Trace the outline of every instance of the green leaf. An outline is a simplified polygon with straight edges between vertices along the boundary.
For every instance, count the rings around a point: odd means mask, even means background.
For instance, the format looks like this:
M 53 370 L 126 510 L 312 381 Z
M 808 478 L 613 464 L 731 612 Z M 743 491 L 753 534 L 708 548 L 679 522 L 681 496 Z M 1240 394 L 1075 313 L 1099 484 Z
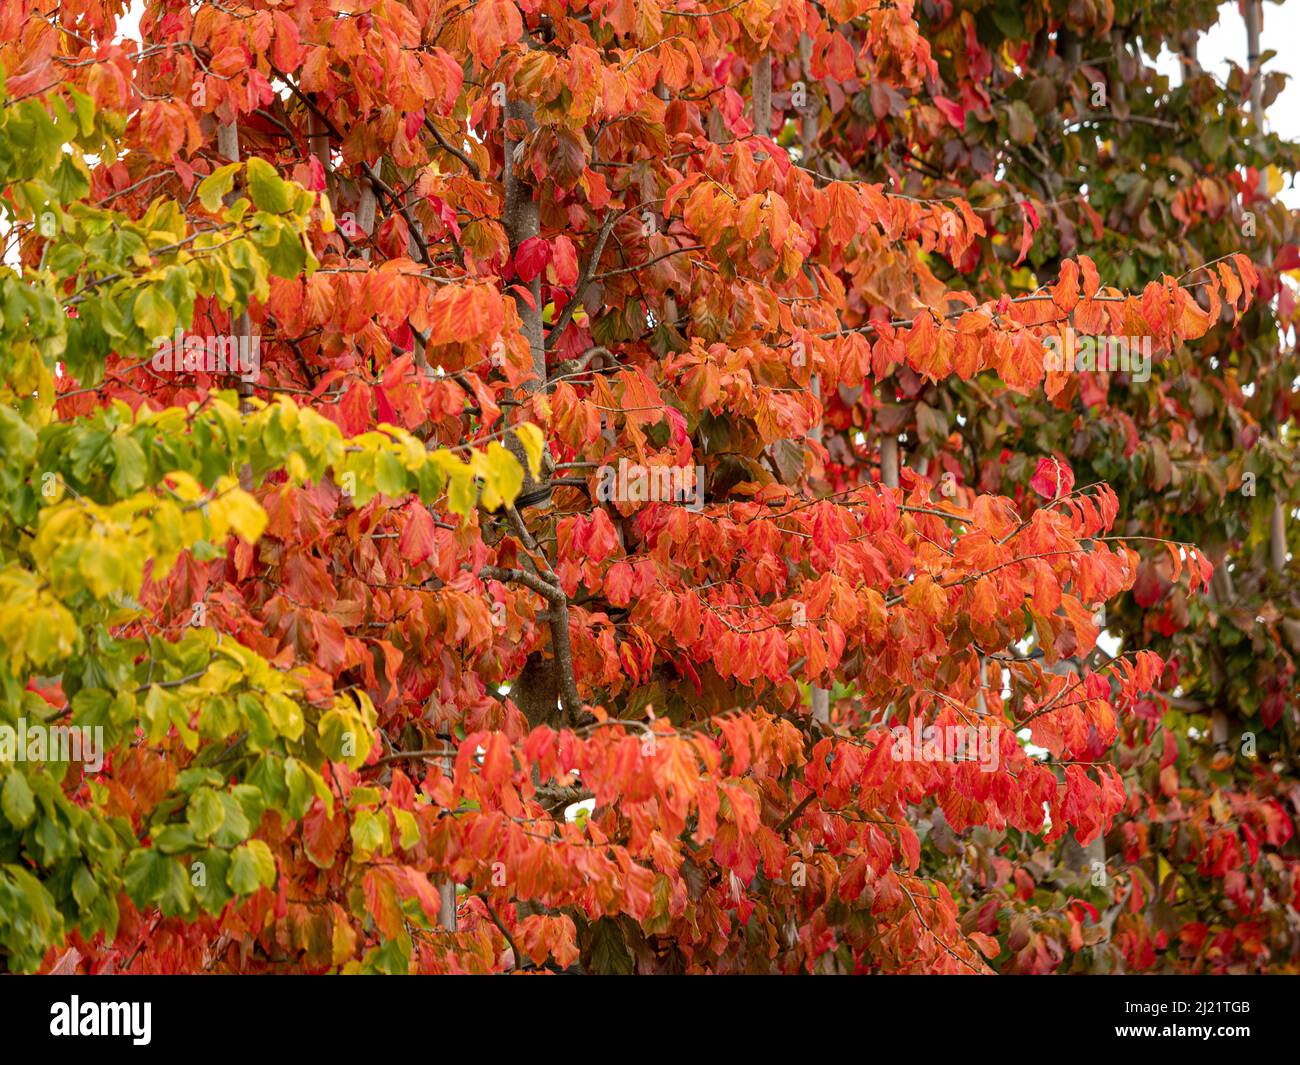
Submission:
M 405 850 L 409 850 L 419 843 L 421 836 L 418 820 L 410 811 L 396 809 L 393 814 L 398 828 L 400 845 Z
M 1221 122 L 1214 122 L 1206 126 L 1202 131 L 1200 137 L 1200 146 L 1211 159 L 1217 160 L 1225 154 L 1229 143 L 1229 131 L 1227 125 Z
M 272 724 L 281 735 L 292 741 L 296 741 L 302 734 L 304 727 L 304 720 L 301 709 L 297 702 L 283 694 L 275 693 L 267 696 L 263 704 Z
M 226 194 L 233 188 L 234 178 L 240 167 L 240 162 L 230 163 L 215 170 L 199 184 L 197 194 L 202 206 L 210 212 L 217 212 Z
M 231 862 L 230 853 L 218 848 L 211 848 L 196 855 L 189 865 L 190 883 L 199 904 L 207 914 L 218 914 L 233 897 L 227 882 Z
M 72 879 L 72 890 L 73 896 L 79 907 L 83 912 L 88 911 L 99 896 L 100 888 L 90 871 L 89 867 L 83 863 L 78 865 Z
M 244 808 L 235 795 L 224 792 L 218 794 L 224 810 L 224 815 L 219 828 L 214 832 L 213 841 L 217 846 L 230 847 L 248 838 L 254 828 Z
M 143 335 L 148 338 L 166 337 L 171 334 L 176 324 L 176 311 L 156 287 L 145 287 L 138 292 L 132 312 L 135 323 Z
M 1013 141 L 1023 145 L 1032 142 L 1037 134 L 1037 130 L 1033 112 L 1025 102 L 1016 100 L 1012 103 L 1007 111 L 1008 123 L 1008 133 Z
M 631 975 L 633 971 L 633 961 L 617 921 L 607 918 L 600 918 L 593 925 L 585 953 L 587 963 L 585 967 L 592 973 L 604 975 Z
M 297 759 L 291 757 L 284 761 L 284 775 L 289 791 L 287 810 L 289 816 L 296 819 L 304 816 L 314 800 L 318 795 L 329 807 L 331 795 L 327 786 L 321 776 Z
M 354 847 L 363 855 L 368 855 L 380 850 L 385 846 L 388 837 L 386 816 L 377 815 L 369 810 L 358 815 L 353 822 L 350 832 Z
M 286 212 L 292 207 L 294 198 L 292 186 L 281 178 L 273 166 L 257 156 L 253 156 L 247 160 L 247 174 L 249 191 L 255 206 L 260 210 L 275 214 Z
M 7 776 L 0 797 L 0 806 L 6 819 L 16 828 L 21 829 L 26 827 L 34 817 L 35 811 L 34 797 L 26 778 L 17 768 L 13 768 Z
M 376 486 L 379 492 L 390 497 L 401 497 L 407 493 L 407 472 L 397 456 L 391 452 L 383 451 L 378 454 L 376 462 Z
M 90 190 L 90 181 L 83 169 L 85 164 L 66 153 L 62 159 L 52 178 L 52 184 L 60 202 L 69 203 L 86 197 Z
M 17 864 L 0 865 L 0 898 L 5 903 L 0 909 L 0 943 L 8 952 L 7 969 L 28 972 L 37 969 L 46 949 L 61 940 L 64 934 L 63 919 L 53 898 L 44 884 Z
M 129 896 L 137 907 L 159 906 L 165 916 L 178 916 L 190 911 L 192 903 L 191 887 L 183 866 L 176 860 L 153 848 L 134 851 L 125 868 L 124 885 Z
M 243 844 L 234 851 L 227 875 L 227 884 L 238 896 L 249 896 L 262 887 L 273 887 L 276 877 L 276 866 L 274 858 L 267 844 L 260 840 L 252 840 Z
M 154 848 L 161 853 L 170 855 L 185 853 L 194 849 L 197 842 L 193 831 L 187 824 L 169 824 L 157 831 L 153 838 Z
M 371 748 L 371 739 L 369 730 L 358 716 L 338 709 L 333 709 L 322 715 L 318 725 L 321 747 L 328 759 L 345 763 L 354 770 L 364 764 Z
M 225 807 L 218 793 L 211 789 L 204 787 L 196 791 L 190 798 L 187 809 L 187 821 L 196 840 L 206 840 L 212 837 L 222 825 L 225 819 Z
M 115 462 L 114 471 L 110 478 L 110 486 L 119 498 L 125 498 L 143 487 L 146 473 L 146 458 L 140 445 L 132 436 L 116 435 L 112 439 L 112 450 Z

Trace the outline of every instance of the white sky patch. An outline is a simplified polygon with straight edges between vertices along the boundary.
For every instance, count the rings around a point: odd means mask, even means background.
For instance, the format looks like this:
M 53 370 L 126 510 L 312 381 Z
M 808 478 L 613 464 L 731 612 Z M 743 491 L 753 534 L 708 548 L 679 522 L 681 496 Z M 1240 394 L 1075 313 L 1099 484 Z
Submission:
M 581 811 L 585 810 L 589 817 L 594 810 L 595 798 L 584 800 L 571 804 L 565 808 L 564 817 L 567 822 L 572 822 L 577 820 Z
M 1275 50 L 1278 54 L 1263 64 L 1265 72 L 1279 71 L 1291 75 L 1286 86 L 1266 112 L 1266 119 L 1270 130 L 1291 141 L 1300 140 L 1300 83 L 1296 80 L 1300 71 L 1300 51 L 1294 46 L 1300 38 L 1300 5 L 1287 6 L 1271 3 L 1262 3 L 1263 16 L 1260 44 L 1262 54 Z M 1222 4 L 1219 9 L 1219 20 L 1198 42 L 1197 58 L 1203 69 L 1224 81 L 1234 62 L 1244 70 L 1247 66 L 1247 39 L 1244 21 L 1236 2 Z M 1157 69 L 1177 83 L 1181 75 L 1178 56 L 1165 50 L 1156 62 Z M 1291 209 L 1300 208 L 1300 190 L 1293 181 L 1279 193 L 1279 198 Z

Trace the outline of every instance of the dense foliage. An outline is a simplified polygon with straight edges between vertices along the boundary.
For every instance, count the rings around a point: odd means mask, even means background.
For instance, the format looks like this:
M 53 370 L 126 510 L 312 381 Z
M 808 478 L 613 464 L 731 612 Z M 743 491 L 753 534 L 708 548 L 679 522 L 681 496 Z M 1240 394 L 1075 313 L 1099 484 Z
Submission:
M 1297 752 L 1300 610 L 1285 539 L 1300 480 L 1293 441 L 1296 224 L 1277 196 L 1300 154 L 1258 127 L 1279 80 L 1201 71 L 1191 42 L 1216 17 L 1211 3 L 723 0 L 148 0 L 134 41 L 119 32 L 125 0 L 9 1 L 0 9 L 0 211 L 8 246 L 0 282 L 0 719 L 30 752 L 0 761 L 0 965 L 21 971 L 818 972 L 1292 971 L 1300 967 Z M 1120 338 L 1151 359 L 1107 374 L 1060 359 L 1078 338 Z M 30 756 L 32 728 L 103 736 L 96 756 Z M 1161 45 L 1184 52 L 1186 75 L 1174 85 L 1153 68 Z

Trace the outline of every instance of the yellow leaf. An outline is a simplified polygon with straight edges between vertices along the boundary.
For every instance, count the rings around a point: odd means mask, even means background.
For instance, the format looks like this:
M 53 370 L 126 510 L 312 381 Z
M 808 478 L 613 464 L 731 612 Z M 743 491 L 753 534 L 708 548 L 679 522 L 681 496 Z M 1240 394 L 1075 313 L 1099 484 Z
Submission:
M 500 442 L 494 441 L 488 447 L 486 456 L 490 482 L 497 493 L 506 504 L 512 503 L 519 493 L 523 485 L 524 473 L 516 458 Z M 536 470 L 537 466 L 530 453 L 528 457 L 530 466 Z
M 1266 168 L 1265 172 L 1267 184 L 1267 190 L 1270 196 L 1276 196 L 1281 190 L 1284 184 L 1284 178 L 1281 172 L 1277 166 L 1273 164 L 1269 164 Z
M 544 437 L 541 430 L 532 423 L 523 423 L 516 427 L 516 433 L 525 451 L 531 476 L 535 478 L 540 476 L 542 454 L 545 444 Z
M 209 507 L 209 513 L 215 527 L 221 534 L 230 529 L 250 543 L 256 543 L 268 522 L 266 513 L 251 495 L 226 478 L 226 484 L 219 487 L 218 492 Z

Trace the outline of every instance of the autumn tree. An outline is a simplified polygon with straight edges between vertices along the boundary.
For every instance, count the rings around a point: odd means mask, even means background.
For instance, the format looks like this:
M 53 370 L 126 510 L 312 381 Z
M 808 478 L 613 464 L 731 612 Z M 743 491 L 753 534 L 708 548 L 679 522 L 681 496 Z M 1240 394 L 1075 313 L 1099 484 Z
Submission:
M 1229 387 L 1199 402 L 1170 370 L 1079 420 L 1080 382 L 1047 367 L 1060 331 L 1143 337 L 1171 364 L 1277 359 L 1269 324 L 1289 217 L 1271 208 L 1264 243 L 1235 242 L 1225 217 L 1290 150 L 1255 135 L 1177 166 L 1149 127 L 1194 94 L 1230 124 L 1242 107 L 1240 86 L 1129 90 L 1130 110 L 1109 112 L 1167 184 L 1141 193 L 1113 178 L 1125 157 L 1079 115 L 1091 83 L 1075 44 L 1111 31 L 1115 14 L 860 0 L 662 4 L 398 0 L 143 4 L 139 42 L 120 34 L 118 3 L 14 4 L 0 12 L 0 162 L 9 257 L 0 281 L 2 712 L 9 725 L 103 730 L 104 760 L 36 758 L 0 766 L 0 948 L 8 968 L 97 971 L 772 971 L 959 972 L 1058 968 L 1051 886 L 1034 882 L 1063 852 L 1168 822 L 1183 786 L 1221 823 L 1201 769 L 1153 781 L 1154 724 L 1206 642 L 1147 624 L 1152 592 L 1203 611 L 1219 553 L 1195 495 L 1168 499 L 1174 461 L 1196 463 L 1170 413 L 1190 405 L 1207 425 L 1192 442 L 1217 471 L 1227 427 L 1267 424 L 1278 479 L 1290 470 L 1282 381 L 1248 404 Z M 1142 863 L 1162 860 L 1137 840 L 1106 887 L 1130 965 L 1143 957 Z M 1164 451 L 1089 469 L 1076 434 L 1161 424 Z M 1104 925 L 1086 888 L 1073 888 L 1061 950 L 1081 956 Z M 981 740 L 961 758 L 899 748 L 926 727 Z M 1170 6 L 1153 24 L 1171 33 L 1206 24 L 1205 4 Z M 1095 655 L 1105 605 L 1126 621 L 1121 655 Z M 1158 243 L 1143 212 L 1163 202 L 1188 231 Z M 1134 66 L 1140 19 L 1116 39 L 1113 63 Z M 1267 808 L 1277 785 L 1244 779 L 1241 802 Z M 1211 908 L 1241 890 L 1208 879 Z
M 1213 7 L 1191 4 L 1071 11 L 1055 22 L 1049 10 L 932 12 L 925 36 L 950 43 L 950 94 L 973 104 L 960 123 L 948 123 L 907 163 L 916 196 L 963 189 L 999 236 L 961 272 L 984 292 L 1014 291 L 1084 248 L 1103 274 L 1129 286 L 1143 274 L 1214 264 L 1244 247 L 1261 269 L 1258 301 L 1244 316 L 1219 308 L 1208 290 L 1197 299 L 1221 324 L 1194 345 L 1156 353 L 1146 375 L 1084 373 L 1056 378 L 1044 395 L 1019 396 L 995 383 L 904 386 L 903 415 L 917 431 L 911 460 L 934 476 L 989 492 L 1020 482 L 1043 450 L 1073 465 L 1078 482 L 1111 484 L 1142 562 L 1132 593 L 1106 612 L 1106 625 L 1126 649 L 1153 648 L 1168 661 L 1158 692 L 1140 704 L 1113 756 L 1131 797 L 1125 815 L 1083 855 L 1070 845 L 1020 848 L 995 835 L 948 857 L 960 893 L 973 895 L 996 884 L 1013 896 L 1018 948 L 1001 969 L 1253 971 L 1291 967 L 1295 957 L 1294 759 L 1296 618 L 1289 576 L 1288 515 L 1297 503 L 1289 425 L 1294 416 L 1294 296 L 1285 274 L 1297 266 L 1295 218 L 1275 197 L 1296 165 L 1296 149 L 1267 134 L 1266 112 L 1283 79 L 1259 73 L 1260 48 L 1241 40 L 1244 64 L 1221 81 L 1198 64 L 1195 37 L 1217 17 Z M 1199 543 L 1217 565 L 1211 595 L 1190 595 L 1170 578 L 1179 565 L 1161 541 L 1171 538 Z M 1156 72 L 1153 60 L 1162 46 L 1179 55 L 1183 73 L 1172 80 Z M 1005 925 L 1008 913 L 985 901 L 980 920 Z

